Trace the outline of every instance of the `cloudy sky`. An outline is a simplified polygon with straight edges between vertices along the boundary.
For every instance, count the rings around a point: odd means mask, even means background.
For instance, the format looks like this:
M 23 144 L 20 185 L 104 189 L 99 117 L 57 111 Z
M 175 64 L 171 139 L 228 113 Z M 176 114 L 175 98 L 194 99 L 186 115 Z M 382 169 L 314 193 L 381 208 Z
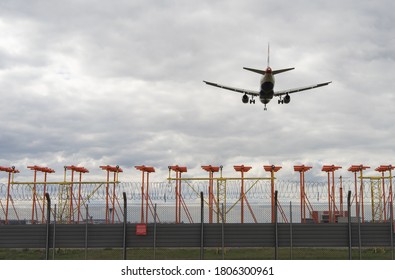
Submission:
M 18 178 L 33 178 L 26 165 L 42 165 L 55 169 L 57 176 L 62 176 L 63 165 L 80 165 L 89 169 L 93 176 L 105 176 L 99 165 L 120 165 L 124 170 L 122 181 L 139 181 L 141 176 L 132 166 L 143 164 L 156 167 L 155 180 L 162 181 L 167 177 L 167 165 L 177 164 L 189 167 L 189 176 L 203 176 L 201 165 L 224 165 L 224 175 L 234 176 L 233 165 L 252 165 L 251 175 L 264 175 L 263 164 L 283 165 L 278 178 L 298 179 L 292 168 L 296 163 L 314 166 L 308 178 L 326 179 L 321 167 L 326 163 L 344 166 L 340 174 L 350 176 L 346 169 L 351 165 L 364 163 L 374 168 L 381 164 L 395 164 L 395 128 L 393 119 L 395 111 L 395 29 L 395 2 L 391 0 L 372 1 L 320 0 L 264 1 L 260 0 L 188 1 L 105 0 L 69 1 L 39 0 L 34 1 L 2 0 L 0 4 L 0 166 L 16 166 L 21 172 Z M 269 41 L 271 49 L 271 68 L 296 67 L 293 71 L 276 76 L 276 89 L 280 90 L 333 80 L 331 85 L 311 91 L 294 94 L 289 105 L 279 105 L 275 99 L 268 106 L 267 112 L 259 101 L 255 105 L 243 104 L 239 94 L 204 85 L 204 80 L 255 90 L 259 87 L 259 75 L 242 69 L 242 67 L 265 68 Z

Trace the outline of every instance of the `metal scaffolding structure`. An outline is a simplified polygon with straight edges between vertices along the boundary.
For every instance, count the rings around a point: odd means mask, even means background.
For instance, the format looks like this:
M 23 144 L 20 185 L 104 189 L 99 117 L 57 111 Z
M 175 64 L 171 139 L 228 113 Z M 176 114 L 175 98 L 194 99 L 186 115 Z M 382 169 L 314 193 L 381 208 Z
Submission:
M 156 171 L 154 167 L 141 165 L 134 168 L 142 173 L 141 182 L 120 182 L 118 176 L 123 170 L 118 166 L 99 166 L 106 174 L 106 180 L 97 182 L 83 181 L 83 175 L 89 172 L 86 168 L 72 165 L 64 167 L 64 180 L 60 182 L 51 182 L 47 180 L 47 174 L 56 172 L 51 168 L 33 165 L 27 167 L 34 172 L 32 182 L 14 182 L 14 175 L 20 172 L 14 167 L 0 167 L 0 171 L 6 172 L 8 179 L 8 184 L 0 184 L 0 223 L 16 223 L 21 220 L 27 223 L 44 223 L 45 193 L 49 194 L 57 208 L 54 212 L 58 223 L 79 223 L 88 217 L 96 222 L 105 223 L 115 223 L 120 222 L 123 210 L 119 203 L 121 199 L 120 195 L 124 192 L 131 201 L 133 219 L 137 218 L 142 225 L 152 222 L 155 217 L 158 222 L 162 220 L 175 223 L 196 222 L 195 214 L 197 202 L 202 191 L 207 211 L 207 223 L 231 222 L 246 223 L 273 222 L 275 218 L 276 206 L 274 202 L 274 193 L 278 190 L 278 203 L 277 208 L 281 222 L 288 222 L 289 208 L 282 209 L 281 204 L 287 206 L 291 200 L 293 205 L 298 207 L 297 222 L 332 223 L 341 222 L 350 215 L 363 222 L 387 222 L 393 220 L 393 182 L 392 171 L 395 167 L 388 165 L 382 165 L 375 169 L 379 176 L 365 176 L 362 172 L 370 167 L 362 165 L 352 165 L 348 170 L 354 174 L 354 181 L 336 177 L 335 172 L 342 167 L 333 165 L 323 165 L 322 171 L 327 173 L 328 182 L 310 182 L 305 180 L 305 173 L 312 169 L 312 166 L 294 165 L 294 171 L 299 174 L 299 181 L 280 181 L 275 176 L 282 166 L 268 165 L 262 167 L 270 175 L 266 177 L 246 177 L 253 167 L 242 165 L 234 165 L 233 170 L 239 175 L 234 177 L 224 177 L 222 173 L 223 166 L 202 165 L 202 170 L 208 173 L 208 177 L 185 177 L 188 167 L 175 165 L 169 166 L 169 176 L 166 182 L 150 182 L 150 174 Z M 351 212 L 343 210 L 343 196 L 348 191 L 353 191 L 351 203 L 355 205 Z M 163 205 L 162 212 L 156 213 L 153 206 L 158 203 Z M 42 179 L 38 180 L 39 174 L 43 174 Z M 167 213 L 172 212 L 171 219 Z M 261 217 L 265 214 L 269 219 Z

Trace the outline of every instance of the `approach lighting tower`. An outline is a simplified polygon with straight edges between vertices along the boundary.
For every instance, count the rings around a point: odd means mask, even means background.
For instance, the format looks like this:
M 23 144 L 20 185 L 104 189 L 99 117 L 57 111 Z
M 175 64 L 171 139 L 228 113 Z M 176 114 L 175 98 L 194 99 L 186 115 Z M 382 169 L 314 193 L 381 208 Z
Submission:
M 253 167 L 249 166 L 239 165 L 238 166 L 234 166 L 235 171 L 240 172 L 241 172 L 241 191 L 240 195 L 241 203 L 241 223 L 244 223 L 244 204 L 246 200 L 245 192 L 244 179 L 244 173 L 248 172 Z
M 148 222 L 148 211 L 150 199 L 149 196 L 149 174 L 155 172 L 155 171 L 154 167 L 148 167 L 144 165 L 140 165 L 142 166 L 135 166 L 136 169 L 142 172 L 142 181 L 141 192 L 142 196 L 141 205 L 141 223 L 143 224 L 147 224 Z M 147 174 L 146 179 L 145 181 L 145 174 Z
M 209 215 L 209 223 L 213 223 L 214 201 L 215 199 L 214 196 L 213 187 L 214 175 L 212 175 L 216 172 L 219 172 L 220 168 L 221 167 L 208 165 L 206 166 L 201 166 L 203 170 L 209 172 Z
M 341 166 L 329 165 L 325 165 L 322 167 L 322 171 L 327 172 L 328 178 L 328 211 L 329 223 L 334 222 L 336 222 L 336 217 L 335 212 L 336 214 L 335 208 L 336 210 L 335 191 L 335 179 L 334 175 L 335 171 L 342 168 Z
M 304 173 L 308 171 L 313 168 L 311 166 L 299 165 L 295 165 L 294 167 L 294 171 L 296 171 L 300 173 L 300 205 L 301 223 L 306 223 L 306 207 L 309 207 L 310 204 L 307 197 L 305 190 L 305 180 Z M 312 211 L 312 209 L 309 210 Z
M 266 165 L 265 167 L 264 165 L 264 170 L 271 173 L 271 222 L 274 223 L 275 223 L 276 216 L 275 214 L 276 210 L 275 203 L 275 186 L 274 182 L 275 176 L 274 176 L 276 172 L 277 172 L 283 167 L 279 166 L 271 165 Z

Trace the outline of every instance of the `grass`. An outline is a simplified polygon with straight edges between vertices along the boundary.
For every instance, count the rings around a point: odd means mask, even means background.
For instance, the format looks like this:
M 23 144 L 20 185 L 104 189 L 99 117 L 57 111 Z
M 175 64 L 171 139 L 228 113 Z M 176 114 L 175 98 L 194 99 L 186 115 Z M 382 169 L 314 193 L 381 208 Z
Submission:
M 151 260 L 155 259 L 162 260 L 196 260 L 200 259 L 200 248 L 159 248 L 155 251 L 151 248 L 143 248 L 141 249 L 128 249 L 127 254 L 127 259 L 142 260 Z M 275 258 L 274 248 L 226 248 L 223 255 L 220 249 L 210 248 L 204 250 L 204 259 L 219 260 L 223 258 L 226 260 L 257 260 L 262 259 L 267 260 L 271 260 Z M 82 260 L 86 259 L 93 260 L 123 260 L 123 253 L 122 249 L 114 248 L 107 248 L 105 249 L 89 249 L 86 251 L 83 249 L 56 249 L 55 254 L 51 249 L 49 255 L 50 259 L 63 260 Z M 347 260 L 350 256 L 347 248 L 294 248 L 292 252 L 292 259 L 297 260 Z M 41 249 L 0 249 L 0 260 L 45 260 L 45 250 Z M 361 251 L 361 259 L 368 260 L 392 260 L 392 253 L 390 248 L 366 248 Z M 290 248 L 280 248 L 278 252 L 279 259 L 287 260 L 291 259 L 291 253 Z M 352 254 L 352 259 L 358 260 L 360 257 L 358 249 L 353 249 Z

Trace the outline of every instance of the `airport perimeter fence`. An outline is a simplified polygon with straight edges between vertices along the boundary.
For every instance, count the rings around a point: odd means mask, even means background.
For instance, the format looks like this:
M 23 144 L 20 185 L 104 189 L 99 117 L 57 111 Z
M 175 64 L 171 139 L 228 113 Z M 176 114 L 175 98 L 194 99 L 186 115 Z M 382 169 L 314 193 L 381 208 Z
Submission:
M 169 223 L 160 221 L 156 214 L 161 211 L 161 206 L 155 205 L 150 216 L 154 220 L 138 221 L 138 212 L 130 214 L 125 193 L 123 197 L 123 210 L 117 214 L 112 211 L 107 213 L 106 220 L 94 219 L 88 206 L 85 213 L 86 217 L 78 223 L 68 224 L 59 223 L 57 211 L 47 195 L 45 224 L 8 224 L 0 225 L 0 250 L 11 250 L 1 259 L 5 258 L 17 249 L 21 252 L 34 254 L 27 258 L 62 259 L 68 258 L 77 259 L 394 259 L 394 227 L 393 218 L 384 223 L 362 223 L 351 219 L 350 214 L 344 223 L 306 223 L 294 222 L 292 218 L 292 205 L 290 205 L 290 220 L 286 223 L 282 222 L 276 193 L 274 218 L 273 223 L 229 222 L 225 218 L 223 204 L 218 215 L 209 216 L 202 194 L 198 213 L 194 213 L 195 220 L 191 223 Z M 348 194 L 347 211 L 351 212 L 350 193 Z M 130 218 L 131 214 L 137 218 Z

